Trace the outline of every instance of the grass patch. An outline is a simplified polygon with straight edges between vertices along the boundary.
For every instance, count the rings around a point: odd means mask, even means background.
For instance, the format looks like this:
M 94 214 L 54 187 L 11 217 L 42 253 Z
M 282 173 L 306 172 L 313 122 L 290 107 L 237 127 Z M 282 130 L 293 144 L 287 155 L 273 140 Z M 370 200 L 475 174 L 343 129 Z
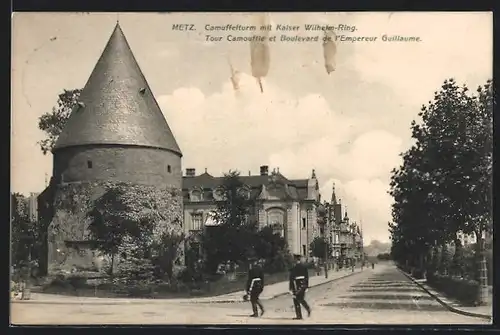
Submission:
M 478 282 L 473 280 L 441 275 L 437 274 L 427 276 L 427 284 L 431 287 L 442 293 L 446 296 L 456 299 L 466 306 L 474 307 L 478 305 L 478 295 L 480 286 Z

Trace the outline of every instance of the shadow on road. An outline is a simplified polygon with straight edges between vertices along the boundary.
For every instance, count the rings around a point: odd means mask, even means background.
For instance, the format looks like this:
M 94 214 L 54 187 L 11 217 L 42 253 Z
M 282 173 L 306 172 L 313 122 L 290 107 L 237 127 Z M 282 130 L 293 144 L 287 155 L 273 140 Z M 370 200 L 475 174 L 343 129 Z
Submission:
M 439 304 L 435 302 L 433 298 L 424 294 L 415 284 L 402 278 L 400 274 L 396 273 L 384 273 L 386 274 L 376 275 L 364 281 L 352 285 L 348 290 L 349 294 L 341 296 L 340 300 L 323 304 L 322 306 L 329 307 L 335 307 L 343 309 L 365 309 L 373 311 L 382 310 L 397 310 L 427 312 L 443 311 L 444 308 Z
M 388 292 L 388 288 L 378 287 L 374 287 L 372 288 L 358 288 L 350 289 L 349 292 Z M 392 288 L 391 287 L 390 292 L 420 292 L 421 290 L 415 287 L 401 287 L 399 288 Z
M 431 296 L 413 295 L 406 295 L 386 294 L 360 294 L 362 295 L 358 295 L 344 296 L 340 298 L 345 298 L 361 300 L 371 299 L 374 300 L 389 300 L 393 299 L 400 300 L 409 300 L 413 301 L 413 300 L 417 301 L 422 300 L 434 301 L 434 300 Z
M 416 303 L 412 302 L 408 303 L 404 303 L 399 301 L 395 302 L 348 302 L 330 303 L 321 306 L 330 307 L 335 307 L 343 309 L 349 308 L 352 309 L 358 309 L 381 310 L 394 310 L 417 311 L 425 311 L 430 312 L 439 311 L 443 311 L 443 307 L 441 305 Z
M 412 287 L 416 286 L 412 283 L 400 284 L 376 284 L 376 285 L 364 283 L 362 284 L 357 284 L 350 287 L 359 288 L 379 288 L 377 287 L 384 288 L 388 288 L 386 289 L 395 288 L 408 287 Z
M 273 320 L 291 320 L 295 321 L 293 317 L 263 317 L 260 319 Z

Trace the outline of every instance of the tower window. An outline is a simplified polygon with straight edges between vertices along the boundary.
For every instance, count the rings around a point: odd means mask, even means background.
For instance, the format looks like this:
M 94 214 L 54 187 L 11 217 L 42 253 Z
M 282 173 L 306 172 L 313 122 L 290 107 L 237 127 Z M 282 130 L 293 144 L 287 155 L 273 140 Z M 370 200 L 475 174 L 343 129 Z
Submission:
M 92 167 L 92 161 L 88 160 L 90 161 L 87 161 L 87 166 L 90 170 Z
M 168 173 L 171 173 L 171 167 L 169 164 L 167 167 Z
M 302 218 L 302 229 L 306 229 L 306 218 Z

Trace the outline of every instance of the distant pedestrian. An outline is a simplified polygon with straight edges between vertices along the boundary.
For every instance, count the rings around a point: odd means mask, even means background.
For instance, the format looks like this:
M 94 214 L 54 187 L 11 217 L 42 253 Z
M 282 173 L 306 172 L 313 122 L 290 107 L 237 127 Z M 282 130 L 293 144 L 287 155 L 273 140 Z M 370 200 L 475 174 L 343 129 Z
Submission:
M 372 264 L 372 269 L 374 269 L 374 265 L 375 265 L 372 261 L 371 266 Z
M 295 266 L 291 269 L 290 273 L 289 284 L 289 289 L 293 296 L 293 300 L 296 316 L 294 319 L 298 320 L 302 319 L 301 305 L 305 308 L 309 317 L 311 314 L 311 310 L 309 306 L 305 300 L 305 294 L 308 288 L 309 282 L 309 277 L 307 268 L 303 264 L 301 255 L 295 255 L 294 257 L 296 262 Z
M 252 260 L 250 264 L 250 268 L 248 274 L 248 278 L 246 288 L 246 296 L 249 297 L 252 307 L 253 313 L 250 317 L 257 317 L 259 316 L 257 307 L 259 307 L 261 312 L 260 316 L 264 315 L 264 308 L 259 298 L 264 288 L 264 274 L 262 269 L 258 264 L 257 260 Z

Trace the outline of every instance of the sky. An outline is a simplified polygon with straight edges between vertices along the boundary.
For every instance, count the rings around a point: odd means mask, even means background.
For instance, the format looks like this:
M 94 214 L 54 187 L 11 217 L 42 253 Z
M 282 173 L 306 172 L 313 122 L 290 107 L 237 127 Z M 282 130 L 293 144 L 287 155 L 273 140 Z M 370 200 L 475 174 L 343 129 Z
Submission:
M 306 36 L 323 35 L 304 31 L 304 24 L 347 25 L 356 31 L 337 31 L 337 35 L 354 36 L 377 36 L 376 42 L 337 41 L 336 70 L 328 75 L 325 69 L 321 42 L 275 42 L 270 44 L 270 69 L 263 81 L 263 94 L 251 74 L 249 42 L 227 42 L 228 32 L 207 32 L 204 25 L 253 24 L 255 17 L 249 13 L 15 13 L 13 17 L 12 59 L 11 190 L 25 194 L 42 191 L 52 172 L 52 154 L 43 155 L 37 143 L 45 136 L 38 128 L 38 117 L 51 110 L 63 89 L 83 88 L 118 19 L 134 54 L 183 152 L 183 168 L 195 168 L 199 174 L 206 170 L 213 175 L 219 175 L 231 169 L 258 174 L 261 165 L 277 168 L 288 179 L 307 179 L 315 169 L 323 199 L 330 200 L 333 183 L 351 219 L 362 224 L 366 240 L 389 241 L 388 225 L 392 201 L 388 193 L 391 170 L 401 164 L 400 153 L 411 147 L 410 123 L 448 77 L 474 88 L 492 78 L 492 13 L 457 12 L 362 13 L 270 13 L 271 25 L 300 25 L 299 32 L 282 32 L 272 31 L 270 35 Z M 383 34 L 420 37 L 420 42 L 383 42 Z M 240 90 L 236 93 L 231 85 L 229 60 L 240 74 Z M 172 31 L 172 24 L 194 24 L 196 31 Z M 206 34 L 223 37 L 221 42 L 206 42 Z M 235 36 L 248 36 L 250 32 L 230 32 Z

